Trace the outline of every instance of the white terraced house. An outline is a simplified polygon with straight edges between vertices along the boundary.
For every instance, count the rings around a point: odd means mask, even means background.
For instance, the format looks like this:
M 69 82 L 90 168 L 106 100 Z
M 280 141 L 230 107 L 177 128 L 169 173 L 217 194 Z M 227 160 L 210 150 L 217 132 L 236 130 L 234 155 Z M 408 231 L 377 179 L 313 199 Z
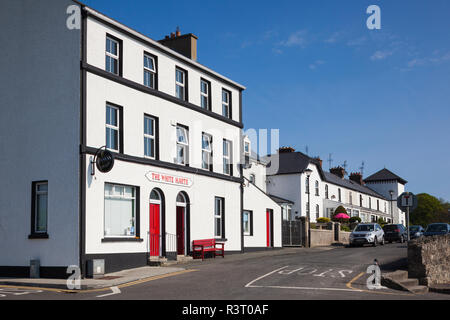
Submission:
M 71 265 L 79 266 L 84 276 L 88 262 L 97 259 L 104 260 L 105 273 L 144 265 L 152 258 L 157 259 L 171 256 L 189 256 L 192 252 L 192 240 L 215 239 L 225 243 L 225 252 L 241 252 L 246 249 L 282 246 L 279 224 L 281 208 L 271 200 L 262 209 L 249 203 L 245 210 L 253 212 L 253 222 L 244 212 L 244 180 L 240 163 L 243 142 L 242 93 L 245 87 L 197 62 L 197 37 L 191 33 L 183 35 L 178 31 L 158 42 L 76 1 L 68 0 L 41 0 L 28 9 L 29 0 L 6 0 L 0 2 L 1 33 L 6 54 L 1 61 L 2 79 L 2 104 L 0 122 L 1 150 L 9 156 L 0 158 L 1 177 L 7 187 L 0 195 L 0 275 L 28 276 L 31 260 L 39 260 L 41 277 L 67 277 L 66 268 Z M 105 149 L 115 157 L 111 171 L 101 169 L 93 161 L 106 154 Z M 81 15 L 79 28 L 68 28 L 68 13 Z
M 359 216 L 363 222 L 375 222 L 380 218 L 389 223 L 396 223 L 405 224 L 405 215 L 397 206 L 396 198 L 404 192 L 407 181 L 403 179 L 386 169 L 381 170 L 365 179 L 362 177 L 361 173 L 350 173 L 349 179 L 345 179 L 345 170 L 341 167 L 332 168 L 327 173 L 322 167 L 322 161 L 317 158 L 312 158 L 291 148 L 281 148 L 277 154 L 271 156 L 270 160 L 278 164 L 278 169 L 274 170 L 269 166 L 267 170 L 267 191 L 272 195 L 293 201 L 292 214 L 286 219 L 293 220 L 297 217 L 308 217 L 308 209 L 311 222 L 315 222 L 320 217 L 326 217 L 331 218 L 335 209 L 339 206 L 344 206 L 349 216 Z

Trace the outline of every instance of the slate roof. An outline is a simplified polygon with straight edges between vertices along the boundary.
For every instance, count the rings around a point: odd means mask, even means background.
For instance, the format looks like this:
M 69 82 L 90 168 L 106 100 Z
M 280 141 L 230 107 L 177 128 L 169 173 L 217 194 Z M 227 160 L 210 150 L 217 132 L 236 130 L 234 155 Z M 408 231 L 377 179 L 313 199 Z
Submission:
M 404 185 L 405 183 L 406 185 L 407 181 L 385 168 L 364 179 L 364 182 L 386 181 L 397 181 Z
M 280 197 L 274 195 L 268 194 L 269 197 L 273 200 L 279 204 L 287 203 L 292 204 L 294 204 L 294 202 Z
M 329 172 L 324 172 L 325 180 L 326 181 L 333 184 L 341 186 L 345 188 L 353 190 L 362 193 L 376 197 L 387 200 L 386 198 L 368 187 L 365 186 L 351 180 L 347 179 L 343 179 L 334 174 L 333 174 Z

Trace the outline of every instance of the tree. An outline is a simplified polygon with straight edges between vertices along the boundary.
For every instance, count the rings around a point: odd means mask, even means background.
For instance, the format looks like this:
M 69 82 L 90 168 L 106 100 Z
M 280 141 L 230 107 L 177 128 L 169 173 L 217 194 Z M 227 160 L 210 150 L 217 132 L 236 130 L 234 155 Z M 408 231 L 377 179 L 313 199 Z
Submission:
M 410 225 L 420 225 L 425 226 L 436 221 L 438 214 L 444 212 L 444 207 L 441 201 L 435 197 L 430 195 L 426 193 L 422 193 L 417 195 L 418 204 L 417 208 L 410 213 Z

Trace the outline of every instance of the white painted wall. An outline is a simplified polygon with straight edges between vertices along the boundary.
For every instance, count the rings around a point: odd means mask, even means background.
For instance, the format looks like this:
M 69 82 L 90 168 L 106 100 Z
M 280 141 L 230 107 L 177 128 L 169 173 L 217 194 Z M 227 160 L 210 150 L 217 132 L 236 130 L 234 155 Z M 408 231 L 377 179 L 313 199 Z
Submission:
M 68 0 L 48 0 L 39 2 L 28 0 L 1 0 L 0 5 L 0 40 L 4 49 L 0 65 L 1 74 L 0 95 L 0 173 L 3 187 L 0 195 L 0 266 L 29 266 L 30 259 L 40 259 L 41 266 L 65 266 L 73 264 L 77 265 L 79 261 L 79 231 L 78 227 L 79 211 L 79 179 L 80 107 L 80 30 L 68 30 L 66 26 L 66 8 L 74 3 Z M 31 197 L 32 181 L 48 180 L 49 187 L 48 202 L 48 227 L 49 239 L 28 239 L 31 229 Z

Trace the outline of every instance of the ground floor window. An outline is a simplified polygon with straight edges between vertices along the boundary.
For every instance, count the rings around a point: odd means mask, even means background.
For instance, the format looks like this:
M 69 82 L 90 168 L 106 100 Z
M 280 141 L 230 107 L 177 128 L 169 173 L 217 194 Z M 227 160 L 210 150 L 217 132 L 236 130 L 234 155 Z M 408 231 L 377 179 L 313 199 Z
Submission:
M 215 234 L 214 234 L 216 238 L 223 238 L 225 237 L 224 232 L 224 202 L 225 202 L 224 198 L 216 197 L 215 198 L 215 207 L 214 216 Z
M 48 209 L 48 181 L 43 181 L 41 182 L 33 182 L 32 186 L 33 190 L 32 209 L 32 216 L 33 214 L 32 223 L 33 223 L 31 233 L 34 234 L 42 234 L 47 233 Z
M 252 211 L 249 211 L 247 210 L 243 212 L 243 223 L 244 235 L 253 235 L 253 215 Z
M 105 203 L 104 214 L 104 235 L 108 237 L 134 237 L 137 235 L 136 230 L 136 206 L 137 190 L 138 188 L 130 186 L 112 184 L 106 183 L 105 186 L 105 192 L 104 199 Z

